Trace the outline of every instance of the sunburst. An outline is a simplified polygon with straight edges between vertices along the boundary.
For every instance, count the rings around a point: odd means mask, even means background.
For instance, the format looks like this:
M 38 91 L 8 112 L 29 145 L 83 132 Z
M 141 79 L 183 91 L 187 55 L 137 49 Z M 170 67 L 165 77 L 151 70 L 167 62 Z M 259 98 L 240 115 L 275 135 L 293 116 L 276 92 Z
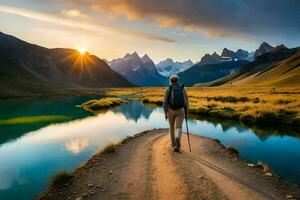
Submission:
M 82 47 L 80 47 L 77 49 L 80 54 L 83 55 L 86 53 L 86 48 Z

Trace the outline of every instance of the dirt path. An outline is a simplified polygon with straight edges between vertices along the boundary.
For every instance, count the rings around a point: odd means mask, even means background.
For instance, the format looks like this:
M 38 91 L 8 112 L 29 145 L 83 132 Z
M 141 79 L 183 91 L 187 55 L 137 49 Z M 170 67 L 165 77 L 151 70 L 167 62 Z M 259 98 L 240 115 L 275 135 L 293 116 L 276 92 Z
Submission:
M 282 181 L 273 175 L 272 177 L 266 176 L 259 169 L 247 167 L 247 162 L 242 160 L 237 156 L 230 153 L 226 148 L 215 141 L 204 137 L 192 136 L 192 153 L 187 152 L 187 148 L 186 135 L 183 135 L 182 145 L 183 149 L 182 153 L 174 153 L 170 147 L 169 138 L 166 130 L 154 130 L 140 134 L 118 146 L 115 152 L 95 155 L 86 163 L 75 171 L 72 178 L 66 183 L 58 186 L 53 187 L 40 199 L 73 199 L 77 200 L 84 199 L 159 199 L 170 199 L 174 200 L 193 199 L 201 200 L 210 199 L 240 199 L 246 200 L 249 199 L 290 199 L 300 196 L 300 190 L 295 186 Z

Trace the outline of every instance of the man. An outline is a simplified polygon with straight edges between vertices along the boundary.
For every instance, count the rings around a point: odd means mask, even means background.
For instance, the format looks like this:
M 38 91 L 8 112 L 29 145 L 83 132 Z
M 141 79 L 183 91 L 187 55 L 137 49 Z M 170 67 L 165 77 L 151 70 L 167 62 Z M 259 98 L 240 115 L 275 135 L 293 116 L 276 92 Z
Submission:
M 182 124 L 184 119 L 187 114 L 188 109 L 189 105 L 188 96 L 186 91 L 183 85 L 179 84 L 179 77 L 175 75 L 174 75 L 169 78 L 170 83 L 169 87 L 166 90 L 164 98 L 164 106 L 165 117 L 169 122 L 170 129 L 169 130 L 171 139 L 172 147 L 174 147 L 174 152 L 179 152 L 180 150 L 180 141 L 182 133 Z

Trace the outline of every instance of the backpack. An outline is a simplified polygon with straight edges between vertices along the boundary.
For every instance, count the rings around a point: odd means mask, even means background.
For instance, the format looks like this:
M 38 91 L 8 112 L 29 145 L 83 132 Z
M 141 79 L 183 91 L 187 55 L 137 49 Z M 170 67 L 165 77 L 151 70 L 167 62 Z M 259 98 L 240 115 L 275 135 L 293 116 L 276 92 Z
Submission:
M 169 88 L 169 106 L 173 109 L 179 109 L 185 107 L 185 102 L 184 89 L 184 85 L 177 84 L 175 85 L 170 85 Z

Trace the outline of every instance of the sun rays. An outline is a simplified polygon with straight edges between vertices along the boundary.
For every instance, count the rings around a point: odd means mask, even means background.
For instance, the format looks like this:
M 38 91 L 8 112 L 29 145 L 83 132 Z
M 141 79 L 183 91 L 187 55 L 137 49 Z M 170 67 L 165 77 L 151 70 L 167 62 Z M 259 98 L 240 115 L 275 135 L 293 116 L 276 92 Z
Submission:
M 86 48 L 82 47 L 80 47 L 76 50 L 82 55 L 84 55 L 86 52 Z
M 67 54 L 60 59 L 60 62 L 67 63 L 69 63 L 69 69 L 67 69 L 67 70 L 72 72 L 73 74 L 78 76 L 80 80 L 83 80 L 89 77 L 91 78 L 92 77 L 92 73 L 91 72 L 92 68 L 95 68 L 96 64 L 95 60 L 94 60 L 93 56 L 88 53 L 85 48 L 77 48 L 77 49 L 67 53 Z

